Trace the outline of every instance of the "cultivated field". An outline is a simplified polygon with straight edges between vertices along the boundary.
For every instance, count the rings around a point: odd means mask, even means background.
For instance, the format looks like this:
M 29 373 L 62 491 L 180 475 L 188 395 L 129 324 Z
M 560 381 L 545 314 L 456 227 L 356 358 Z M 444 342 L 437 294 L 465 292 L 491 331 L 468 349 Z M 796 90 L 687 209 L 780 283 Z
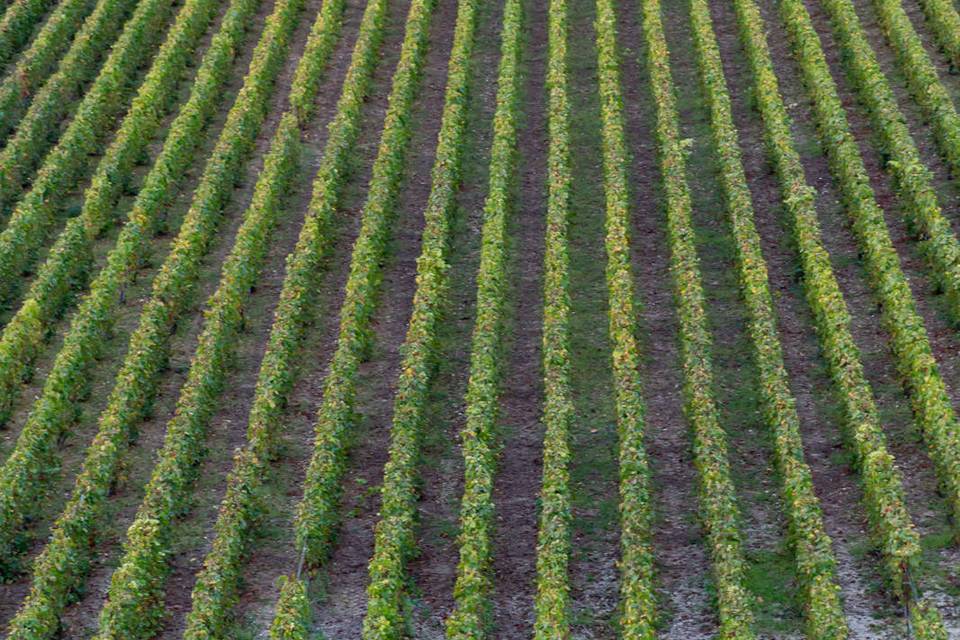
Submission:
M 942 640 L 960 637 L 960 16 L 953 0 L 0 0 L 0 635 L 11 640 L 306 639 Z

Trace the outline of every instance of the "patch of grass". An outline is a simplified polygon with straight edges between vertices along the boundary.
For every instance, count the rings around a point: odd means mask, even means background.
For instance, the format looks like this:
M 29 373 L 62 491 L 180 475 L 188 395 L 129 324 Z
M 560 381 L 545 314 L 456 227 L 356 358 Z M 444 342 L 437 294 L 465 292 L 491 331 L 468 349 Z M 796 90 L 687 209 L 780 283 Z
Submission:
M 944 554 L 954 553 L 955 537 L 954 533 L 948 526 L 937 531 L 926 535 L 921 538 L 926 585 L 952 598 L 960 598 L 960 569 L 955 562 L 945 561 Z
M 569 4 L 570 41 L 568 67 L 571 105 L 570 122 L 573 184 L 571 193 L 569 239 L 571 308 L 570 325 L 571 383 L 577 414 L 571 429 L 572 449 L 575 453 L 571 466 L 572 497 L 575 510 L 574 533 L 593 541 L 617 529 L 617 437 L 612 392 L 613 385 L 608 334 L 605 239 L 605 198 L 601 168 L 600 114 L 596 80 L 596 54 L 593 39 L 594 4 L 588 0 L 575 0 Z
M 757 626 L 763 633 L 776 634 L 794 633 L 799 629 L 796 621 L 802 617 L 801 603 L 797 599 L 798 590 L 795 581 L 793 554 L 785 548 L 774 549 L 751 552 L 747 554 L 748 568 L 746 579 L 747 588 L 755 595 L 756 600 L 755 611 L 757 619 Z
M 925 553 L 937 553 L 945 549 L 951 548 L 955 540 L 954 534 L 948 529 L 944 529 L 939 531 L 925 535 L 921 539 L 921 544 Z
M 832 451 L 829 458 L 832 465 L 836 466 L 840 466 L 851 469 L 855 461 L 854 460 L 852 452 L 846 448 L 837 448 Z
M 851 555 L 855 558 L 861 561 L 865 560 L 870 554 L 874 553 L 875 549 L 875 545 L 869 538 L 865 538 L 850 543 L 847 548 Z
M 260 637 L 256 624 L 251 620 L 237 619 L 230 625 L 225 636 L 235 640 L 256 640 Z
M 618 555 L 618 438 L 614 408 L 611 348 L 608 333 L 608 296 L 605 270 L 607 259 L 605 248 L 605 196 L 602 172 L 601 119 L 597 80 L 597 56 L 594 40 L 595 5 L 591 0 L 572 0 L 568 5 L 569 34 L 568 55 L 572 184 L 568 238 L 569 256 L 571 390 L 576 413 L 570 432 L 572 456 L 570 469 L 575 557 L 570 571 L 574 600 L 571 610 L 574 633 L 596 638 L 614 638 L 617 589 L 597 586 L 609 582 L 614 560 Z M 589 595 L 590 602 L 578 602 L 579 595 Z

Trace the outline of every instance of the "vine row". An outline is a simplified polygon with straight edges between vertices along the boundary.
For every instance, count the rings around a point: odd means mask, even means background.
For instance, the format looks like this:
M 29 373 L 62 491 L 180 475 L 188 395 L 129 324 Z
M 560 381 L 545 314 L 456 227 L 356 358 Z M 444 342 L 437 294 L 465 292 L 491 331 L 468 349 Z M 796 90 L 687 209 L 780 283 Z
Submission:
M 25 300 L 0 334 L 0 423 L 6 421 L 22 389 L 21 380 L 30 376 L 31 364 L 46 334 L 46 329 L 68 303 L 70 290 L 91 269 L 93 243 L 114 219 L 115 207 L 132 174 L 134 166 L 157 131 L 180 77 L 202 34 L 218 8 L 217 0 L 189 0 L 185 5 L 121 125 L 116 136 L 99 163 L 90 186 L 86 189 L 80 214 L 69 219 L 28 290 Z M 113 311 L 119 304 L 119 292 L 132 275 L 143 256 L 160 204 L 172 191 L 194 150 L 199 127 L 213 110 L 237 45 L 258 2 L 242 2 L 230 11 L 199 68 L 190 98 L 173 123 L 161 154 L 147 178 L 115 246 L 108 255 L 106 267 L 91 285 L 91 290 L 72 326 L 83 327 L 91 347 L 73 352 L 82 362 L 62 363 L 80 377 L 97 355 L 96 345 L 109 325 Z M 49 198 L 42 206 L 55 206 L 56 199 Z M 174 159 L 176 172 L 171 175 L 169 165 Z M 93 324 L 87 316 L 97 319 Z
M 886 168 L 893 178 L 894 186 L 901 201 L 901 211 L 912 228 L 920 237 L 919 246 L 930 267 L 932 280 L 944 291 L 949 315 L 956 322 L 960 322 L 960 244 L 941 208 L 932 184 L 932 174 L 922 161 L 899 108 L 892 90 L 877 61 L 853 7 L 845 0 L 824 0 L 824 6 L 828 11 L 842 54 L 842 61 L 862 103 L 866 106 L 881 143 L 881 150 L 887 159 Z
M 916 308 L 909 283 L 903 273 L 881 210 L 877 203 L 855 139 L 852 135 L 817 36 L 805 7 L 793 0 L 782 0 L 781 12 L 807 87 L 816 87 L 811 93 L 820 140 L 831 142 L 824 145 L 831 169 L 837 180 L 852 227 L 857 237 L 870 282 L 881 305 L 883 324 L 890 335 L 894 359 L 906 385 L 917 425 L 926 441 L 952 512 L 960 516 L 960 427 L 931 348 L 923 320 Z
M 25 112 L 35 94 L 55 70 L 58 62 L 70 47 L 73 39 L 97 4 L 95 0 L 66 0 L 58 4 L 29 47 L 19 58 L 17 62 L 0 83 L 0 141 L 4 140 Z
M 399 190 L 410 133 L 411 113 L 428 44 L 429 30 L 434 4 L 431 0 L 415 0 L 410 4 L 399 62 L 394 73 L 383 130 L 361 218 L 361 227 L 353 248 L 340 316 L 337 343 L 330 365 L 318 414 L 316 432 L 338 435 L 326 439 L 337 446 L 323 449 L 330 478 L 335 479 L 321 487 L 314 487 L 312 515 L 317 523 L 311 530 L 309 537 L 301 537 L 298 529 L 296 543 L 308 570 L 317 568 L 328 555 L 335 529 L 340 483 L 336 480 L 342 472 L 346 451 L 343 434 L 349 429 L 355 416 L 353 404 L 358 367 L 368 351 L 372 337 L 370 324 L 377 305 L 384 258 L 394 216 L 394 201 Z M 300 608 L 301 596 L 307 588 L 305 575 L 288 576 L 277 604 L 271 631 L 276 638 L 307 639 L 302 630 L 309 627 L 309 608 Z M 292 350 L 278 354 L 275 371 L 260 373 L 265 387 L 289 368 Z M 270 437 L 269 422 L 261 419 L 261 424 L 251 427 L 251 447 L 263 448 Z M 270 396 L 265 395 L 256 402 L 266 407 Z M 250 518 L 245 511 L 239 511 L 238 518 Z
M 242 89 L 231 110 L 172 248 L 153 282 L 151 297 L 144 307 L 110 398 L 110 403 L 100 418 L 100 431 L 131 433 L 147 409 L 154 394 L 165 362 L 171 329 L 188 304 L 199 274 L 200 262 L 215 234 L 222 213 L 265 117 L 274 82 L 286 53 L 295 18 L 303 0 L 287 0 L 278 5 L 257 47 Z M 46 490 L 58 462 L 56 451 L 57 441 L 68 429 L 75 413 L 77 394 L 82 394 L 85 380 L 70 368 L 58 365 L 81 357 L 73 352 L 95 349 L 86 331 L 79 327 L 57 355 L 53 369 L 59 375 L 47 377 L 42 394 L 31 411 L 12 452 L 0 470 L 0 558 L 13 562 L 17 556 L 18 532 L 27 514 Z M 92 314 L 85 314 L 85 322 L 96 323 L 99 319 Z
M 652 520 L 650 486 L 650 472 L 644 440 L 646 421 L 640 374 L 640 355 L 634 330 L 636 315 L 629 235 L 630 213 L 622 94 L 616 34 L 616 5 L 614 0 L 597 0 L 596 34 L 602 126 L 604 184 L 606 201 L 606 278 L 608 293 L 609 333 L 612 345 L 611 359 L 619 440 L 620 540 L 620 625 L 623 637 L 632 640 L 651 640 L 655 637 L 656 602 L 651 531 Z
M 207 315 L 210 319 L 199 344 L 217 348 L 206 348 L 206 356 L 198 349 L 178 405 L 178 412 L 168 426 L 157 464 L 147 485 L 145 496 L 127 533 L 123 556 L 111 579 L 107 601 L 101 611 L 97 640 L 147 637 L 158 627 L 161 611 L 150 603 L 158 602 L 166 572 L 166 551 L 169 547 L 172 522 L 181 509 L 186 491 L 202 456 L 205 428 L 218 391 L 218 385 L 209 385 L 208 380 L 222 384 L 222 374 L 210 373 L 210 367 L 227 359 L 216 353 L 225 347 L 224 339 L 214 340 L 225 315 L 211 310 Z M 272 208 L 266 215 L 274 216 L 283 194 L 269 186 L 274 178 L 285 189 L 289 174 L 293 172 L 299 139 L 292 135 L 291 125 L 282 120 L 274 139 L 262 179 L 258 180 L 253 202 L 256 209 Z M 305 53 L 320 59 L 315 72 L 323 71 L 339 34 L 343 2 L 331 1 L 324 3 L 308 41 Z M 295 11 L 284 24 L 284 29 L 292 30 L 296 15 Z M 224 305 L 222 299 L 215 296 L 211 301 L 211 308 Z M 252 208 L 246 215 L 248 219 L 259 214 Z M 241 262 L 234 260 L 234 269 Z
M 938 73 L 910 19 L 899 0 L 871 0 L 883 32 L 894 50 L 901 71 L 911 92 L 929 120 L 942 153 L 955 171 L 960 171 L 960 118 L 946 89 L 940 80 Z M 952 15 L 957 16 L 955 9 Z
M 734 239 L 738 279 L 748 315 L 748 331 L 759 376 L 759 386 L 765 419 L 773 434 L 774 451 L 789 525 L 789 536 L 803 590 L 807 636 L 818 639 L 847 638 L 848 630 L 840 601 L 836 562 L 830 539 L 825 529 L 819 501 L 815 493 L 810 469 L 806 464 L 798 414 L 784 363 L 766 265 L 755 225 L 751 196 L 741 158 L 738 135 L 733 120 L 731 103 L 708 4 L 703 0 L 691 0 L 691 20 L 699 70 L 710 113 L 713 142 L 720 164 L 719 175 L 727 205 L 727 212 Z
M 30 39 L 36 29 L 36 25 L 46 14 L 54 0 L 15 0 L 0 14 L 0 69 L 2 69 Z
M 57 219 L 57 214 L 67 194 L 86 173 L 90 157 L 114 129 L 116 119 L 123 113 L 132 94 L 129 89 L 138 68 L 146 62 L 160 42 L 172 10 L 172 0 L 143 0 L 126 26 L 99 75 L 81 102 L 76 114 L 57 144 L 44 160 L 28 191 L 16 206 L 5 228 L 0 234 L 0 298 L 8 297 Z M 104 170 L 127 168 L 127 175 L 160 124 L 159 117 L 169 105 L 171 92 L 158 94 L 153 91 L 175 85 L 183 70 L 175 65 L 156 67 L 148 90 L 137 103 L 124 138 L 111 147 Z M 185 4 L 180 28 L 167 51 L 171 64 L 187 57 L 212 16 L 212 9 L 204 2 Z M 28 177 L 27 171 L 38 157 L 34 153 L 44 140 L 19 135 L 25 130 L 22 124 L 16 136 L 0 154 L 0 172 L 2 180 Z
M 425 226 L 421 238 L 421 252 L 417 262 L 416 288 L 410 320 L 402 350 L 403 355 L 395 393 L 389 450 L 381 492 L 380 517 L 375 529 L 373 554 L 370 562 L 367 606 L 362 632 L 364 640 L 393 638 L 399 640 L 404 636 L 405 588 L 405 562 L 413 554 L 417 492 L 416 487 L 420 442 L 435 356 L 437 327 L 443 310 L 448 282 L 447 248 L 456 195 L 459 186 L 463 141 L 466 129 L 477 6 L 474 0 L 459 0 L 453 45 L 448 64 L 444 105 L 432 173 L 432 185 L 424 213 Z M 307 474 L 306 503 L 314 483 L 328 483 L 331 479 L 320 474 L 325 470 L 312 462 Z M 311 511 L 305 508 L 297 515 L 300 538 L 307 537 L 315 523 L 309 518 Z M 318 434 L 317 449 L 322 447 L 323 434 Z
M 928 20 L 932 25 L 936 41 L 949 58 L 952 69 L 960 71 L 960 15 L 950 0 L 920 0 L 920 4 Z
M 542 343 L 544 386 L 544 403 L 542 419 L 545 427 L 537 545 L 534 635 L 535 640 L 562 638 L 569 636 L 570 618 L 568 569 L 571 550 L 571 532 L 572 510 L 570 488 L 570 427 L 575 415 L 570 384 L 570 365 L 569 342 L 570 318 L 568 231 L 572 182 L 570 148 L 570 110 L 568 94 L 568 6 L 566 0 L 550 0 L 548 7 L 548 56 L 546 76 L 548 137 L 546 230 L 544 266 L 544 314 Z
M 105 4 L 94 11 L 55 74 L 46 82 L 0 153 L 0 212 L 7 213 L 19 199 L 19 204 L 0 237 L 0 287 L 10 288 L 10 279 L 18 275 L 15 268 L 7 265 L 26 258 L 23 252 L 13 251 L 19 246 L 32 248 L 36 242 L 36 233 L 26 223 L 42 218 L 37 211 L 46 198 L 56 200 L 78 180 L 86 166 L 87 155 L 97 151 L 131 96 L 130 87 L 138 69 L 148 60 L 159 43 L 173 8 L 173 0 L 150 0 L 134 4 L 131 0 L 105 0 Z M 63 121 L 69 117 L 73 103 L 83 95 L 66 130 L 58 139 L 57 133 Z M 110 51 L 95 78 L 96 63 L 105 49 Z M 134 6 L 133 15 L 124 23 L 122 17 Z M 80 93 L 88 80 L 94 80 L 84 95 Z M 31 185 L 28 194 L 22 194 L 25 184 Z M 43 211 L 48 219 L 53 214 Z

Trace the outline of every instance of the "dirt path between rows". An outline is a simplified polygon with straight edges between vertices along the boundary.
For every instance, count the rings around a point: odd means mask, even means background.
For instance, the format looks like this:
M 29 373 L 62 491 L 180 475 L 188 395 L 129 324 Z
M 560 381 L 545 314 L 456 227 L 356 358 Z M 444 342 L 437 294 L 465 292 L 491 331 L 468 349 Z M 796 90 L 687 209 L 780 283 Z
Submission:
M 542 288 L 545 227 L 547 146 L 545 76 L 547 52 L 547 3 L 529 1 L 524 8 L 525 34 L 523 62 L 524 78 L 517 143 L 518 147 L 516 200 L 509 226 L 510 270 L 511 287 L 508 293 L 508 319 L 504 326 L 504 363 L 500 404 L 500 452 L 493 496 L 496 514 L 493 554 L 493 618 L 497 637 L 511 640 L 530 637 L 532 632 L 536 566 L 537 509 L 542 473 L 542 382 L 541 351 L 543 305 Z

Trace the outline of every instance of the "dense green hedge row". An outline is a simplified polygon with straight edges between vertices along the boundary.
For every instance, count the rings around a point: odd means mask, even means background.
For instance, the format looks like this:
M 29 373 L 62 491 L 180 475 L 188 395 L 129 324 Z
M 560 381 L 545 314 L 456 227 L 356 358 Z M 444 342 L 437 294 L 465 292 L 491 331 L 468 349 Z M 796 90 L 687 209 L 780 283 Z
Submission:
M 37 24 L 46 14 L 54 0 L 15 0 L 2 13 L 0 17 L 0 70 L 26 45 L 36 29 Z
M 290 177 L 294 171 L 299 140 L 284 128 L 285 136 L 267 157 L 254 196 L 223 269 L 219 286 L 206 306 L 204 327 L 187 379 L 180 393 L 176 414 L 167 427 L 167 442 L 175 442 L 174 450 L 181 455 L 172 462 L 172 456 L 162 456 L 153 475 L 175 485 L 185 484 L 190 476 L 190 463 L 202 456 L 204 428 L 216 407 L 216 400 L 227 372 L 231 349 L 242 325 L 243 305 L 259 276 Z M 85 574 L 99 517 L 132 434 L 117 421 L 105 420 L 88 451 L 84 465 L 66 509 L 55 524 L 52 538 L 35 565 L 31 593 L 13 622 L 11 638 L 35 639 L 53 637 L 60 613 L 69 600 L 70 583 L 79 584 Z M 137 586 L 139 598 L 157 603 L 154 607 L 140 607 L 127 628 L 112 618 L 100 637 L 132 638 L 145 637 L 155 631 L 162 616 L 162 590 L 145 580 Z M 162 529 L 164 522 L 162 516 L 176 512 L 178 504 L 176 492 L 158 497 L 156 491 L 148 491 L 152 506 L 163 505 L 168 514 L 157 514 L 151 524 L 154 530 Z M 161 530 L 157 537 L 165 539 Z
M 621 525 L 620 590 L 621 609 L 620 622 L 622 637 L 631 640 L 652 640 L 655 636 L 656 613 L 654 583 L 654 563 L 650 530 L 652 521 L 649 468 L 644 441 L 646 425 L 640 370 L 640 355 L 635 333 L 636 314 L 629 234 L 630 214 L 622 95 L 616 33 L 617 18 L 615 0 L 597 0 L 596 31 L 602 127 L 604 181 L 606 201 L 606 239 L 609 328 L 619 441 L 620 521 Z
M 939 46 L 947 55 L 953 70 L 960 70 L 960 15 L 951 0 L 918 0 L 928 20 L 932 25 L 936 41 Z
M 466 394 L 466 422 L 460 437 L 464 463 L 464 488 L 460 511 L 459 558 L 454 594 L 455 609 L 446 620 L 446 638 L 462 640 L 487 638 L 490 630 L 491 561 L 495 508 L 492 497 L 497 455 L 496 439 L 500 392 L 503 323 L 509 285 L 507 263 L 507 223 L 513 203 L 512 188 L 515 182 L 518 102 L 521 76 L 518 68 L 523 48 L 523 8 L 521 0 L 506 0 L 504 10 L 496 110 L 494 115 L 488 190 L 485 202 L 477 283 L 477 313 L 472 333 L 470 370 Z
M 888 171 L 894 179 L 894 185 L 901 202 L 902 213 L 915 232 L 920 236 L 920 248 L 930 265 L 932 279 L 945 293 L 949 313 L 954 321 L 960 323 L 960 246 L 948 219 L 944 216 L 932 184 L 932 173 L 923 163 L 900 110 L 890 85 L 883 73 L 852 6 L 846 0 L 824 0 L 824 6 L 829 13 L 842 54 L 841 59 L 862 103 L 866 106 L 880 140 Z
M 802 588 L 808 639 L 846 639 L 848 632 L 840 601 L 835 559 L 809 469 L 804 458 L 800 423 L 784 363 L 766 265 L 755 225 L 751 196 L 741 158 L 738 134 L 733 121 L 731 103 L 707 0 L 691 0 L 691 19 L 700 75 L 711 118 L 711 132 L 719 163 L 719 175 L 735 245 L 738 280 L 748 315 L 748 331 L 758 372 L 760 395 L 765 419 L 772 432 L 776 465 L 781 478 L 781 491 L 786 509 L 790 540 Z
M 902 593 L 904 570 L 916 564 L 920 552 L 919 537 L 904 503 L 904 493 L 899 472 L 886 448 L 884 434 L 870 386 L 864 374 L 859 352 L 850 331 L 850 316 L 821 238 L 815 205 L 817 193 L 806 183 L 804 169 L 791 137 L 790 121 L 773 68 L 759 11 L 751 0 L 736 0 L 734 4 L 740 25 L 741 36 L 753 77 L 753 93 L 764 124 L 766 144 L 779 180 L 800 260 L 806 297 L 814 316 L 815 329 L 835 387 L 836 396 L 843 410 L 844 432 L 863 478 L 864 500 L 872 531 L 886 564 L 886 572 L 898 593 Z M 812 29 L 808 16 L 803 28 Z M 825 77 L 813 86 L 822 87 Z M 808 41 L 803 47 L 809 49 L 813 45 Z
M 171 0 L 144 0 L 140 4 L 109 56 L 100 74 L 82 101 L 76 114 L 56 146 L 46 157 L 28 192 L 17 205 L 6 227 L 0 235 L 0 298 L 8 296 L 57 220 L 60 209 L 70 191 L 84 175 L 89 164 L 89 156 L 96 152 L 114 129 L 116 121 L 126 107 L 137 70 L 149 60 L 160 41 L 173 8 Z M 124 134 L 111 149 L 104 168 L 108 171 L 116 169 L 115 179 L 128 176 L 133 163 L 140 158 L 171 101 L 172 89 L 183 74 L 178 61 L 188 59 L 196 42 L 205 29 L 211 9 L 202 3 L 189 5 L 194 10 L 186 13 L 174 43 L 167 51 L 170 65 L 155 66 L 151 84 L 142 96 Z M 0 170 L 27 176 L 20 171 L 32 166 L 33 152 L 25 156 L 19 153 L 34 146 L 32 141 L 21 147 L 22 124 L 16 136 L 3 151 L 0 160 Z M 120 180 L 114 189 L 117 196 L 126 180 Z M 105 185 L 102 181 L 94 185 L 98 191 Z M 105 198 L 103 205 L 109 204 L 111 199 Z
M 425 225 L 421 239 L 421 252 L 417 262 L 416 286 L 410 320 L 401 352 L 403 356 L 396 385 L 390 443 L 381 492 L 380 519 L 375 527 L 373 555 L 369 563 L 368 598 L 362 633 L 364 640 L 405 638 L 406 561 L 415 551 L 414 533 L 417 507 L 417 485 L 420 443 L 425 426 L 427 403 L 434 365 L 438 324 L 444 308 L 448 279 L 447 246 L 449 242 L 451 219 L 456 206 L 455 197 L 459 188 L 463 141 L 467 125 L 473 48 L 477 9 L 475 0 L 459 0 L 453 46 L 448 64 L 444 106 L 432 173 L 432 185 L 424 213 Z M 307 478 L 307 501 L 310 494 L 309 486 L 323 469 L 312 462 Z M 308 530 L 312 523 L 301 517 L 311 511 L 302 509 L 298 526 Z
M 336 442 L 336 448 L 325 448 L 327 470 L 335 470 L 324 477 L 325 485 L 313 485 L 313 516 L 319 524 L 308 530 L 297 528 L 297 544 L 308 568 L 315 568 L 326 558 L 335 528 L 340 482 L 346 451 L 343 438 L 354 420 L 353 402 L 358 366 L 369 349 L 372 336 L 370 323 L 377 305 L 384 258 L 394 216 L 394 201 L 399 190 L 410 134 L 411 112 L 428 43 L 430 23 L 434 4 L 431 0 L 415 0 L 410 6 L 398 65 L 394 73 L 383 130 L 361 219 L 361 229 L 354 244 L 340 315 L 337 345 L 330 366 L 318 415 L 317 433 L 327 434 L 327 443 Z M 309 608 L 301 608 L 299 592 L 306 593 L 306 579 L 291 576 L 281 593 L 271 631 L 275 637 L 306 639 L 303 630 L 309 627 Z M 279 420 L 277 412 L 282 403 L 265 394 L 254 403 L 262 424 L 251 432 L 251 447 L 263 448 L 272 436 L 272 424 Z M 265 388 L 289 370 L 294 351 L 290 348 L 283 352 L 277 351 L 275 370 L 260 373 Z M 290 285 L 291 296 L 295 296 L 296 288 L 306 286 L 305 277 L 303 283 Z M 274 394 L 286 394 L 288 387 L 273 386 Z M 293 330 L 278 324 L 275 331 Z M 262 464 L 266 456 L 258 456 L 258 464 Z M 241 512 L 240 518 L 251 518 Z M 283 317 L 293 317 L 292 311 Z M 291 297 L 291 304 L 299 298 Z
M 276 613 L 269 630 L 269 640 L 307 640 L 311 639 L 310 630 L 311 608 L 308 596 L 306 583 L 301 579 L 282 576 L 282 581 L 279 598 L 276 607 Z
M 189 640 L 222 636 L 239 590 L 244 549 L 255 524 L 260 493 L 274 451 L 285 400 L 293 384 L 301 336 L 313 310 L 314 291 L 322 258 L 330 244 L 333 222 L 352 151 L 359 133 L 363 106 L 379 56 L 388 6 L 386 0 L 374 0 L 367 5 L 335 114 L 328 127 L 329 135 L 313 186 L 313 195 L 296 248 L 287 260 L 287 271 L 265 355 L 260 370 L 247 430 L 248 445 L 236 455 L 214 529 L 213 547 L 206 557 L 192 594 L 192 609 L 187 616 L 185 638 Z M 297 124 L 298 107 L 292 103 L 284 121 Z M 316 69 L 316 65 L 304 62 L 302 68 Z M 137 581 L 130 581 L 129 590 L 137 589 Z M 314 95 L 301 94 L 311 103 Z M 299 76 L 317 87 L 310 77 Z
M 138 327 L 131 338 L 128 352 L 111 395 L 109 404 L 100 418 L 101 432 L 132 433 L 150 404 L 166 361 L 166 350 L 173 325 L 187 306 L 199 275 L 200 262 L 215 234 L 222 211 L 228 201 L 269 107 L 267 103 L 286 52 L 300 0 L 278 5 L 285 10 L 275 15 L 257 48 L 244 86 L 231 110 L 177 237 L 154 282 L 151 297 L 142 310 Z M 16 558 L 16 532 L 47 487 L 57 465 L 56 442 L 68 430 L 77 409 L 76 397 L 83 392 L 86 380 L 71 368 L 56 363 L 84 361 L 81 353 L 97 349 L 85 330 L 78 328 L 58 354 L 53 369 L 59 375 L 47 377 L 41 397 L 32 410 L 12 452 L 0 472 L 0 558 L 10 562 Z M 93 313 L 86 315 L 86 322 L 96 323 L 99 319 Z
M 105 268 L 98 274 L 72 323 L 92 346 L 101 341 L 120 304 L 120 292 L 133 276 L 146 251 L 157 220 L 194 156 L 203 128 L 218 105 L 232 62 L 258 0 L 247 0 L 229 9 L 200 66 L 189 97 L 172 123 L 160 154 L 147 176 L 114 247 L 107 256 Z M 122 183 L 128 179 L 134 158 L 130 154 L 147 141 L 133 141 L 142 130 L 133 114 L 158 107 L 149 97 L 156 94 L 145 90 L 154 84 L 148 78 L 113 144 L 100 165 L 86 196 L 80 215 L 70 219 L 29 288 L 25 301 L 0 333 L 0 422 L 5 421 L 22 389 L 21 379 L 29 375 L 33 358 L 45 336 L 45 327 L 68 304 L 71 286 L 88 270 L 91 256 L 90 244 L 110 220 Z M 69 366 L 83 371 L 98 352 L 93 348 L 74 352 L 82 361 Z M 154 124 L 160 113 L 145 116 Z M 162 51 L 157 64 L 167 55 Z M 193 8 L 190 13 L 203 13 Z
M 568 8 L 566 0 L 550 0 L 548 7 L 548 55 L 545 87 L 548 93 L 547 122 L 549 145 L 547 163 L 547 200 L 544 269 L 544 313 L 542 342 L 544 386 L 544 403 L 542 420 L 544 425 L 543 463 L 537 548 L 534 636 L 535 640 L 551 640 L 569 637 L 570 618 L 568 565 L 571 551 L 571 528 L 572 513 L 569 466 L 570 456 L 570 429 L 575 413 L 570 385 L 570 364 L 569 343 L 570 317 L 568 233 L 572 182 L 570 148 L 570 108 L 568 96 Z
M 27 50 L 19 57 L 15 66 L 6 75 L 0 85 L 0 141 L 4 140 L 28 106 L 34 94 L 55 69 L 59 60 L 71 45 L 73 39 L 84 20 L 97 4 L 95 0 L 63 0 L 53 11 Z
M 852 136 L 818 39 L 805 8 L 796 0 L 782 0 L 781 10 L 812 100 L 819 133 L 857 238 L 871 284 L 881 304 L 883 322 L 892 339 L 891 345 L 897 366 L 906 384 L 917 425 L 924 436 L 954 516 L 960 518 L 960 426 L 931 349 L 923 321 L 916 308 L 910 286 L 900 267 L 899 259 L 886 226 L 883 212 L 877 204 L 856 141 Z
M 96 637 L 100 640 L 148 637 L 159 626 L 161 610 L 156 606 L 161 600 L 167 568 L 167 559 L 174 519 L 180 513 L 197 464 L 204 454 L 203 444 L 206 427 L 216 403 L 218 389 L 224 374 L 211 371 L 211 367 L 227 360 L 209 349 L 202 355 L 199 347 L 186 384 L 180 395 L 175 418 L 169 423 L 157 464 L 147 485 L 146 494 L 129 529 L 120 564 L 112 576 L 106 604 L 100 614 L 100 628 Z M 307 43 L 307 50 L 321 62 L 313 65 L 317 74 L 323 72 L 338 37 L 344 2 L 332 0 L 324 3 Z M 260 180 L 288 179 L 299 140 L 291 134 L 294 123 L 283 122 L 275 137 L 276 153 L 271 150 L 269 167 L 271 175 Z M 212 310 L 207 312 L 208 319 L 200 345 L 215 344 L 219 350 L 225 346 L 223 339 L 215 340 L 223 315 Z M 257 207 L 270 203 L 264 199 L 273 192 L 266 186 L 258 186 L 255 194 Z M 222 298 L 211 299 L 211 309 L 222 304 Z M 291 25 L 296 16 L 295 11 L 289 20 Z M 302 59 L 297 68 L 302 68 L 305 63 Z
M 899 0 L 873 0 L 873 4 L 886 38 L 894 49 L 899 67 L 905 78 L 907 86 L 933 126 L 933 130 L 941 151 L 955 171 L 960 170 L 960 117 L 947 90 L 941 82 L 937 71 L 911 21 Z M 953 16 L 957 15 L 954 9 Z
M 20 201 L 0 240 L 0 291 L 10 288 L 10 279 L 19 275 L 13 266 L 27 257 L 18 247 L 32 249 L 38 241 L 37 235 L 51 223 L 38 227 L 38 223 L 54 216 L 40 206 L 48 199 L 59 202 L 87 168 L 87 155 L 97 152 L 131 97 L 138 69 L 148 61 L 159 43 L 173 9 L 173 0 L 151 0 L 137 3 L 130 20 L 121 22 L 132 0 L 110 0 L 108 5 L 98 7 L 90 17 L 57 71 L 46 83 L 0 153 L 0 213 L 9 212 L 16 200 Z M 108 48 L 105 62 L 75 110 L 72 105 L 98 68 L 95 64 Z M 63 134 L 59 135 L 62 124 L 72 113 L 73 117 Z M 111 42 L 120 28 L 115 22 L 122 23 L 122 31 L 111 49 Z M 22 192 L 26 184 L 30 185 L 28 194 Z M 111 22 L 109 29 L 103 26 L 104 21 Z
M 656 110 L 656 136 L 666 199 L 667 234 L 671 253 L 670 266 L 674 284 L 674 298 L 678 313 L 681 362 L 683 371 L 684 409 L 692 428 L 694 463 L 698 472 L 700 510 L 712 560 L 717 592 L 720 638 L 753 639 L 752 600 L 744 585 L 746 565 L 744 561 L 735 488 L 731 480 L 725 432 L 719 422 L 711 360 L 711 341 L 705 309 L 705 303 L 691 218 L 691 200 L 686 175 L 685 145 L 680 139 L 675 93 L 669 63 L 669 53 L 662 25 L 661 8 L 658 0 L 642 0 L 643 20 L 647 52 L 646 56 Z

